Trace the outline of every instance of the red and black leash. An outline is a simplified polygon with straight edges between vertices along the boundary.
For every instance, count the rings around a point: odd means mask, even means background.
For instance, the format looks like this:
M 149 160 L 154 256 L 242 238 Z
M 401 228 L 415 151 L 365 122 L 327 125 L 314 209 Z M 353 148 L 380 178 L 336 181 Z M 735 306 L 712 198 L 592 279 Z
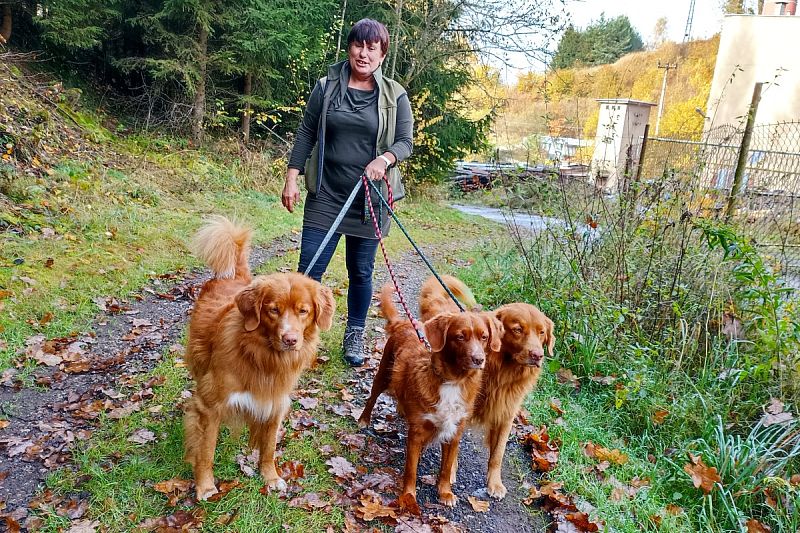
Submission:
M 427 349 L 431 349 L 429 342 L 425 337 L 422 325 L 413 315 L 409 309 L 395 275 L 385 247 L 379 222 L 372 206 L 371 189 L 375 192 L 382 205 L 386 208 L 389 214 L 412 245 L 418 255 L 423 261 L 458 307 L 461 312 L 465 311 L 464 307 L 444 282 L 422 251 L 411 237 L 394 212 L 394 203 L 392 190 L 387 177 L 383 175 L 383 180 L 386 184 L 388 200 L 384 198 L 379 188 L 363 173 L 361 179 L 365 188 L 366 200 L 376 235 L 379 241 L 385 262 L 402 307 L 414 327 L 420 342 L 424 343 Z

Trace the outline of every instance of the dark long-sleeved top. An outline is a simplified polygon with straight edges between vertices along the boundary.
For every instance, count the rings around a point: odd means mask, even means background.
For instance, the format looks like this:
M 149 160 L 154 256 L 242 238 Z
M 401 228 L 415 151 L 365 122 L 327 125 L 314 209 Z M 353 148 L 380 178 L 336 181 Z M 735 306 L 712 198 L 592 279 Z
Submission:
M 332 99 L 326 114 L 326 127 L 323 165 L 324 177 L 317 193 L 309 190 L 304 209 L 304 226 L 328 230 L 367 165 L 378 155 L 376 141 L 378 137 L 379 109 L 378 84 L 372 92 L 346 87 L 344 93 Z M 298 130 L 288 166 L 303 171 L 308 157 L 317 140 L 320 116 L 323 105 L 323 87 L 317 83 L 309 99 L 302 122 Z M 408 157 L 412 149 L 413 119 L 407 95 L 403 94 L 398 97 L 394 142 L 387 148 L 399 162 Z M 364 191 L 361 190 L 345 216 L 337 231 L 343 234 L 367 238 L 376 238 L 372 222 L 365 210 Z M 373 208 L 376 214 L 384 213 L 381 217 L 381 229 L 384 234 L 388 232 L 388 219 L 373 193 Z

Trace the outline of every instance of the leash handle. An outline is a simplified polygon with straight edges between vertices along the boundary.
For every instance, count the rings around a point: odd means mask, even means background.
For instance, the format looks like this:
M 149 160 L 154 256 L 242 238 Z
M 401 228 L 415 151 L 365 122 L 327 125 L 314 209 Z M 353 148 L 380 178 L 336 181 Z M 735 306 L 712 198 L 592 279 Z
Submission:
M 384 244 L 383 237 L 371 200 L 369 185 L 375 186 L 363 172 L 361 178 L 365 185 L 366 203 L 368 206 L 375 233 L 378 238 L 384 259 L 392 281 L 401 304 L 406 315 L 411 321 L 420 342 L 424 344 L 427 350 L 431 352 L 431 346 L 425 335 L 421 324 L 415 319 L 408 306 L 398 283 Z M 386 203 L 381 194 L 380 198 Z
M 368 181 L 367 194 L 369 197 L 369 186 L 375 191 L 380 201 L 387 209 L 389 214 L 396 223 L 416 252 L 449 296 L 457 306 L 460 312 L 465 312 L 465 308 L 452 292 L 410 235 L 397 216 L 394 212 L 393 207 L 390 202 L 393 204 L 392 193 L 387 178 L 387 185 L 389 193 L 389 202 L 385 199 L 379 190 L 372 181 Z

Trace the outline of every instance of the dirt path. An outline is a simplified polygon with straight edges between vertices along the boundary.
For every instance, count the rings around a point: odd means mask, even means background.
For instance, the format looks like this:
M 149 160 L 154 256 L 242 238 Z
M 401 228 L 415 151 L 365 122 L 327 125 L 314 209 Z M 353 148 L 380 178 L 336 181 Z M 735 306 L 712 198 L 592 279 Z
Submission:
M 17 512 L 18 519 L 26 515 L 28 503 L 35 497 L 47 475 L 56 469 L 70 466 L 71 449 L 76 442 L 90 438 L 103 413 L 113 418 L 113 413 L 130 405 L 130 399 L 145 400 L 155 384 L 145 383 L 133 394 L 128 390 L 137 377 L 155 367 L 166 350 L 180 350 L 179 340 L 184 330 L 195 294 L 207 277 L 207 272 L 194 271 L 181 276 L 177 274 L 157 279 L 130 302 L 105 301 L 108 312 L 101 315 L 89 333 L 28 347 L 30 352 L 55 353 L 65 358 L 60 366 L 38 367 L 32 376 L 35 386 L 23 386 L 21 379 L 12 371 L 4 373 L 0 382 L 0 409 L 10 423 L 0 437 L 6 453 L 0 456 L 0 503 L 5 502 L 5 513 Z M 419 500 L 425 514 L 442 516 L 470 531 L 494 532 L 545 531 L 544 521 L 520 502 L 527 494 L 520 481 L 530 477 L 529 461 L 516 443 L 510 442 L 502 477 L 510 492 L 504 500 L 491 502 L 489 512 L 476 513 L 467 501 L 468 495 L 489 501 L 484 491 L 487 457 L 480 435 L 468 431 L 461 445 L 458 477 L 454 489 L 459 498 L 457 506 L 451 509 L 437 504 L 435 487 L 427 484 L 438 471 L 439 451 L 431 448 L 425 451 L 420 466 Z M 390 453 L 382 465 L 403 470 L 405 428 L 397 418 L 391 400 L 383 396 L 376 409 L 374 419 L 381 430 L 367 433 L 367 439 Z M 395 268 L 413 311 L 417 308 L 416 294 L 429 271 L 413 253 L 397 259 Z M 367 366 L 352 372 L 356 404 L 364 405 L 379 358 L 379 354 L 369 360 Z M 263 248 L 256 248 L 251 258 L 254 267 L 269 258 L 282 255 L 297 245 L 296 238 L 286 236 Z M 376 272 L 376 291 L 388 278 L 388 274 L 379 257 Z M 370 336 L 375 339 L 382 321 L 372 317 L 369 324 Z M 425 249 L 434 262 L 444 259 L 444 254 Z

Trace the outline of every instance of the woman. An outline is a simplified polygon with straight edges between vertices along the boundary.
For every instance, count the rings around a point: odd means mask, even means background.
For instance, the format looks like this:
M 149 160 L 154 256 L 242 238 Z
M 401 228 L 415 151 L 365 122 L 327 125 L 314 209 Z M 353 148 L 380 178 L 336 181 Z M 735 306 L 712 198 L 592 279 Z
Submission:
M 395 200 L 402 198 L 404 192 L 396 165 L 411 154 L 413 122 L 408 96 L 399 84 L 382 76 L 381 67 L 389 47 L 389 36 L 385 25 L 371 19 L 362 19 L 355 24 L 348 35 L 348 59 L 329 67 L 327 76 L 319 80 L 312 91 L 291 153 L 281 202 L 291 213 L 299 199 L 297 176 L 304 173 L 307 193 L 304 212 L 299 271 L 304 273 L 362 173 L 372 180 L 382 180 L 385 174 L 390 184 Z M 364 332 L 367 312 L 372 299 L 372 275 L 378 242 L 362 188 L 333 236 L 308 274 L 319 281 L 326 269 L 341 235 L 345 235 L 345 257 L 349 280 L 347 324 L 343 341 L 343 354 L 349 365 L 360 366 L 364 361 Z M 388 217 L 373 192 L 372 201 L 374 211 L 381 220 L 381 231 L 386 235 L 389 225 Z

